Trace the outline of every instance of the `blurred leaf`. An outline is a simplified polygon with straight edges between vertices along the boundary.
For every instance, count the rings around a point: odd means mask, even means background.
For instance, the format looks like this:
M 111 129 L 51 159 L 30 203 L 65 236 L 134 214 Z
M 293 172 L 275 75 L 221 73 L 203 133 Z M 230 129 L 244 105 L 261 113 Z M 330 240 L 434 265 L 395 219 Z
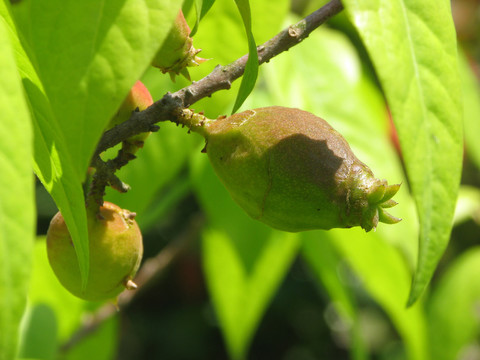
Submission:
M 389 316 L 404 341 L 410 359 L 423 360 L 428 359 L 428 351 L 427 336 L 422 304 L 420 303 L 407 309 L 405 305 L 405 299 L 408 294 L 411 283 L 410 273 L 407 265 L 399 252 L 384 241 L 378 233 L 366 233 L 359 229 L 351 229 L 349 230 L 335 230 L 330 233 L 333 238 L 333 242 L 343 254 L 355 272 L 362 281 L 363 286 L 382 307 Z
M 56 317 L 54 311 L 48 305 L 42 304 L 37 304 L 30 307 L 26 321 L 26 328 L 23 335 L 22 344 L 20 352 L 20 356 L 23 358 L 32 358 L 44 360 L 56 360 L 58 331 Z
M 31 268 L 31 251 L 33 244 L 35 227 L 34 200 L 34 184 L 32 172 L 32 132 L 30 118 L 14 56 L 14 48 L 10 42 L 8 26 L 11 20 L 8 13 L 0 8 L 0 47 L 2 51 L 0 58 L 0 215 L 0 359 L 14 359 L 17 351 L 18 327 L 25 309 L 26 299 Z
M 478 134 L 480 134 L 480 90 L 477 77 L 474 72 L 465 54 L 460 51 L 459 54 L 459 63 L 460 75 L 462 83 L 462 89 L 464 105 L 464 128 L 466 150 L 468 155 L 480 170 L 480 143 L 478 140 Z
M 211 230 L 204 233 L 203 249 L 205 271 L 211 296 L 231 354 L 233 359 L 244 359 L 251 340 L 268 303 L 275 292 L 289 267 L 298 246 L 297 236 L 291 234 L 283 234 L 279 232 L 272 232 L 271 237 L 267 239 L 254 239 L 263 245 L 260 253 L 250 255 L 256 257 L 250 268 L 236 246 L 235 242 L 222 232 Z M 248 237 L 244 237 L 245 242 L 250 242 Z M 246 232 L 246 236 L 251 235 Z
M 255 40 L 252 31 L 252 21 L 249 0 L 235 0 L 236 3 L 243 20 L 247 36 L 249 52 L 248 58 L 238 94 L 233 107 L 232 114 L 236 112 L 246 99 L 253 89 L 255 85 L 258 74 L 258 65 L 259 67 L 258 57 Z
M 428 315 L 431 345 L 432 359 L 439 360 L 461 359 L 462 350 L 466 350 L 466 346 L 477 342 L 480 326 L 479 315 L 480 291 L 480 246 L 470 249 L 453 262 L 439 281 L 432 294 L 428 308 Z
M 34 261 L 29 296 L 29 303 L 32 308 L 40 304 L 48 306 L 54 312 L 57 323 L 57 342 L 64 342 L 74 331 L 80 323 L 82 314 L 83 314 L 88 303 L 74 296 L 63 287 L 55 276 L 48 261 L 45 238 L 40 238 L 35 242 L 34 253 Z
M 322 284 L 326 289 L 337 307 L 339 312 L 350 321 L 354 321 L 356 314 L 356 306 L 353 299 L 344 283 L 343 285 L 338 275 L 338 269 L 342 260 L 335 247 L 331 243 L 329 232 L 305 232 L 300 235 L 302 240 L 302 254 L 304 258 L 308 263 Z
M 305 232 L 300 235 L 302 240 L 302 255 L 314 272 L 318 281 L 327 291 L 336 310 L 343 320 L 350 328 L 352 339 L 352 343 L 350 347 L 352 355 L 352 359 L 366 359 L 368 356 L 359 326 L 357 308 L 353 296 L 344 282 L 339 278 L 339 269 L 343 261 L 332 243 L 328 232 Z
M 230 353 L 233 359 L 242 359 L 246 357 L 247 351 L 259 322 L 268 304 L 284 277 L 297 252 L 299 244 L 298 238 L 295 234 L 285 233 L 273 230 L 262 224 L 249 218 L 233 201 L 214 173 L 205 154 L 198 153 L 192 160 L 192 181 L 201 204 L 207 213 L 211 226 L 203 235 L 203 264 L 209 290 Z
M 94 360 L 110 360 L 115 358 L 118 345 L 118 340 L 119 322 L 117 317 L 112 317 L 101 323 L 97 329 L 79 342 L 65 354 L 64 359 L 67 360 L 83 360 L 91 358 L 94 353 Z
M 470 219 L 472 219 L 478 223 L 480 223 L 480 189 L 475 187 L 465 186 L 460 186 L 459 193 L 454 219 L 455 226 Z
M 461 171 L 463 145 L 461 116 L 462 108 L 457 63 L 456 41 L 449 1 L 428 0 L 419 2 L 415 0 L 369 1 L 345 0 L 344 4 L 348 14 L 357 28 L 368 50 L 389 102 L 399 137 L 412 192 L 415 200 L 420 223 L 420 241 L 418 263 L 408 302 L 409 306 L 417 300 L 427 285 L 449 240 Z

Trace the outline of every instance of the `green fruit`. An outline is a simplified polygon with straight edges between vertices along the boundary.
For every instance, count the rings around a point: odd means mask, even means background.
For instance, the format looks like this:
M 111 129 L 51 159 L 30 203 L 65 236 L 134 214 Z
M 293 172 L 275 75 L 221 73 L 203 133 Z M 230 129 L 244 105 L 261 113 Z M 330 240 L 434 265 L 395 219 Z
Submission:
M 62 214 L 58 212 L 51 221 L 47 234 L 47 251 L 50 264 L 60 283 L 69 291 L 76 296 L 85 300 L 94 301 L 113 299 L 126 288 L 131 289 L 137 288 L 132 280 L 139 267 L 143 253 L 142 235 L 134 218 L 135 214 L 123 209 L 111 203 L 105 202 L 97 215 L 87 213 L 90 259 L 90 269 L 86 288 L 82 290 L 82 281 L 75 249 L 73 243 Z
M 274 106 L 247 111 L 213 121 L 203 121 L 194 131 L 200 132 L 207 140 L 206 151 L 214 170 L 233 198 L 250 216 L 280 230 L 294 232 L 315 229 L 345 228 L 360 226 L 367 231 L 374 229 L 379 222 L 394 223 L 401 221 L 387 213 L 384 209 L 397 204 L 391 198 L 398 190 L 400 185 L 388 185 L 385 180 L 376 179 L 370 169 L 355 156 L 346 140 L 324 120 L 302 110 Z
M 107 128 L 107 130 L 129 119 L 134 111 L 143 111 L 154 103 L 151 95 L 146 87 L 141 81 L 137 81 L 130 91 L 117 112 L 111 120 Z M 136 151 L 143 146 L 145 139 L 149 136 L 150 132 L 146 132 L 131 137 L 124 141 L 123 146 L 123 150 L 134 155 Z
M 153 60 L 152 65 L 158 68 L 164 73 L 170 73 L 173 81 L 176 75 L 182 74 L 190 81 L 190 77 L 186 67 L 197 66 L 206 60 L 196 56 L 201 50 L 193 48 L 193 39 L 189 36 L 191 31 L 186 21 L 182 11 L 180 11 L 177 16 L 173 25 L 165 41 Z

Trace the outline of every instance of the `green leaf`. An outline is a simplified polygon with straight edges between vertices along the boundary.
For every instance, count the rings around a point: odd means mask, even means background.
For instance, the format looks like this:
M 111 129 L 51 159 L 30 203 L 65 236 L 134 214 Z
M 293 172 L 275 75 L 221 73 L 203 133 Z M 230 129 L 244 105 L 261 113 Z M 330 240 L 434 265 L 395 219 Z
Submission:
M 302 256 L 310 266 L 320 284 L 325 288 L 329 295 L 332 303 L 345 324 L 350 327 L 352 339 L 352 345 L 350 346 L 352 354 L 352 359 L 365 359 L 368 357 L 364 339 L 363 340 L 357 314 L 357 306 L 351 292 L 345 283 L 339 276 L 339 269 L 343 263 L 340 255 L 333 244 L 328 232 L 305 232 L 300 235 L 302 240 Z
M 232 359 L 244 359 L 255 331 L 268 304 L 284 277 L 297 252 L 299 245 L 298 237 L 294 234 L 280 232 L 271 229 L 259 222 L 250 219 L 233 201 L 208 164 L 206 155 L 199 152 L 192 162 L 192 181 L 201 204 L 207 213 L 211 227 L 203 234 L 203 264 L 208 288 Z
M 10 41 L 9 34 L 7 13 L 0 11 L 0 47 L 2 52 L 0 58 L 0 216 L 0 352 L 0 359 L 14 359 L 17 351 L 17 341 L 19 324 L 25 309 L 26 299 L 31 268 L 31 257 L 35 228 L 34 195 L 34 185 L 31 160 L 32 156 L 32 132 L 30 118 L 14 56 L 14 49 Z
M 108 360 L 113 359 L 116 357 L 118 349 L 118 334 L 120 329 L 118 317 L 110 317 L 104 321 L 90 334 L 84 338 L 66 353 L 63 359 L 68 360 L 83 360 L 91 357 L 95 353 L 94 360 Z
M 25 328 L 23 332 L 22 344 L 20 352 L 20 358 L 35 358 L 45 360 L 53 360 L 56 358 L 58 333 L 56 314 L 49 305 L 39 303 L 30 307 L 25 320 Z
M 24 48 L 25 43 L 22 36 L 18 32 L 4 2 L 0 2 L 0 15 L 6 20 L 18 67 L 27 98 L 33 122 L 34 138 L 34 170 L 40 180 L 55 200 L 67 223 L 76 248 L 81 273 L 85 280 L 88 272 L 88 254 L 86 220 L 83 194 L 79 181 L 77 181 L 71 158 L 66 146 L 65 140 L 55 119 L 41 82 Z
M 275 292 L 286 273 L 298 247 L 298 237 L 294 234 L 272 232 L 269 238 L 261 238 L 245 237 L 243 241 L 247 244 L 241 244 L 242 247 L 250 245 L 253 241 L 260 243 L 261 249 L 256 253 L 250 252 L 246 258 L 238 249 L 239 243 L 220 231 L 211 230 L 204 233 L 203 246 L 203 259 L 205 272 L 210 293 L 231 355 L 233 359 L 244 359 L 249 345 L 260 320 L 270 299 Z M 253 233 L 245 232 L 246 237 Z M 246 259 L 254 257 L 250 261 Z
M 36 305 L 43 304 L 49 307 L 54 312 L 57 324 L 57 337 L 56 341 L 59 343 L 64 342 L 68 339 L 81 323 L 81 319 L 84 314 L 85 307 L 92 304 L 74 296 L 62 286 L 56 277 L 48 261 L 46 241 L 45 236 L 35 240 L 34 253 L 33 269 L 28 297 L 30 306 L 35 307 Z M 24 347 L 29 345 L 24 343 Z
M 477 225 L 480 220 L 478 215 L 480 214 L 480 188 L 470 186 L 462 185 L 459 190 L 458 198 L 454 218 L 454 222 L 455 226 L 467 221 L 471 219 L 477 222 Z
M 345 0 L 344 4 L 352 21 L 356 26 L 368 50 L 386 95 L 398 133 L 412 193 L 415 200 L 420 224 L 418 264 L 407 305 L 413 304 L 419 297 L 428 283 L 449 240 L 461 171 L 463 146 L 462 133 L 462 107 L 457 62 L 456 40 L 449 1 L 426 0 L 422 1 L 413 0 L 371 1 Z
M 432 359 L 439 360 L 444 360 L 466 358 L 468 346 L 476 343 L 479 333 L 478 305 L 480 301 L 480 284 L 478 280 L 480 276 L 480 248 L 479 246 L 470 249 L 454 261 L 440 279 L 432 294 L 428 308 L 428 314 Z
M 405 299 L 408 294 L 411 282 L 409 269 L 404 259 L 397 249 L 388 244 L 378 233 L 365 233 L 357 228 L 348 230 L 335 230 L 330 232 L 334 244 L 343 254 L 355 272 L 361 280 L 364 287 L 370 294 L 382 307 L 391 319 L 405 343 L 409 359 L 423 360 L 428 359 L 428 346 L 426 326 L 423 311 L 422 304 L 418 303 L 410 308 L 405 308 Z
M 196 20 L 195 25 L 190 34 L 192 38 L 196 33 L 198 29 L 199 25 L 199 24 L 202 19 L 207 13 L 213 5 L 215 1 L 216 0 L 195 0 Z
M 460 51 L 459 58 L 459 66 L 462 83 L 462 89 L 464 105 L 464 112 L 465 142 L 467 155 L 476 165 L 479 170 L 480 168 L 480 143 L 477 135 L 480 134 L 480 89 L 477 77 L 474 72 L 466 57 L 467 56 Z
M 21 5 L 27 7 L 17 20 L 25 40 L 21 42 L 28 54 L 19 46 L 16 52 L 30 106 L 34 117 L 35 143 L 35 171 L 63 214 L 75 245 L 82 277 L 86 282 L 88 271 L 88 245 L 84 199 L 81 186 L 91 156 L 104 128 L 133 84 L 141 75 L 162 43 L 181 4 L 172 0 L 139 2 L 130 0 L 98 2 L 93 0 L 79 2 L 75 1 L 42 1 L 34 0 Z M 30 62 L 29 58 L 34 59 L 38 75 Z
M 259 66 L 257 50 L 255 40 L 252 31 L 252 24 L 249 0 L 235 0 L 236 3 L 243 20 L 247 36 L 249 52 L 244 73 L 238 94 L 235 103 L 233 107 L 232 114 L 237 111 L 252 91 L 255 85 L 258 73 L 258 66 Z

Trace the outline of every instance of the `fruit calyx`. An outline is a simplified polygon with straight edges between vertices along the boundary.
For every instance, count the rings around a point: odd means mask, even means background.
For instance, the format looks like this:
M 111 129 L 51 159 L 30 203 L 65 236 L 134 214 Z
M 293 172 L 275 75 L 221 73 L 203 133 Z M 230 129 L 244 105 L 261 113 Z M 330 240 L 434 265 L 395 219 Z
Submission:
M 392 198 L 401 185 L 388 185 L 387 181 L 376 179 L 370 169 L 354 155 L 347 141 L 324 120 L 305 111 L 277 106 L 271 106 L 242 112 L 215 120 L 207 119 L 200 114 L 192 114 L 186 109 L 178 122 L 185 124 L 193 131 L 200 133 L 206 140 L 205 150 L 216 173 L 235 201 L 252 217 L 278 229 L 293 232 L 316 229 L 346 228 L 360 226 L 367 231 L 374 230 L 379 222 L 393 224 L 401 221 L 384 210 L 397 204 Z

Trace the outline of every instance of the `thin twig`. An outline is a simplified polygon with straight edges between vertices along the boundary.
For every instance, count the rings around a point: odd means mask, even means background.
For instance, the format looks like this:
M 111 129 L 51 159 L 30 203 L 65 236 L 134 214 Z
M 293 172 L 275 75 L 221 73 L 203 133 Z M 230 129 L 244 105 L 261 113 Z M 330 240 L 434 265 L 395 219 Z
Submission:
M 107 149 L 134 135 L 152 130 L 156 123 L 169 120 L 174 122 L 179 111 L 212 94 L 217 91 L 230 88 L 232 82 L 243 75 L 248 56 L 247 54 L 228 65 L 216 67 L 211 73 L 204 78 L 174 93 L 168 93 L 144 111 L 134 112 L 131 118 L 104 133 L 98 145 L 94 157 Z M 257 48 L 258 52 L 259 63 L 262 64 L 269 61 L 274 57 L 301 42 L 314 30 L 343 9 L 340 0 L 331 0 L 330 2 L 294 25 L 290 26 Z

